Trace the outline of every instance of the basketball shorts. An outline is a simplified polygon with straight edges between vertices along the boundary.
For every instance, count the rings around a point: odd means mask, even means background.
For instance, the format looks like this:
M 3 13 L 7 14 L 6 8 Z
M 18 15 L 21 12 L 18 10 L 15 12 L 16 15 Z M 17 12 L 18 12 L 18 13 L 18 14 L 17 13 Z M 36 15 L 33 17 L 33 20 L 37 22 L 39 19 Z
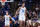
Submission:
M 19 21 L 25 21 L 25 15 L 19 15 Z
M 5 22 L 5 26 L 9 26 L 10 24 L 10 22 Z

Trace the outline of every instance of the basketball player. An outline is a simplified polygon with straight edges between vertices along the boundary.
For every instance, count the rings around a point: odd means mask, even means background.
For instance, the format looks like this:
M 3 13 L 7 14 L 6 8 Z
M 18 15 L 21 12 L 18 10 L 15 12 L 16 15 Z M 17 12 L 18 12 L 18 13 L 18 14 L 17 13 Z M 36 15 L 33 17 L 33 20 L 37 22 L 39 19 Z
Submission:
M 25 18 L 26 13 L 26 9 L 25 4 L 23 1 L 21 8 L 20 6 L 16 12 L 20 11 L 19 12 L 19 17 L 20 27 L 25 27 L 25 20 L 26 16 Z
M 7 11 L 5 17 L 4 15 L 5 21 L 5 27 L 10 27 L 10 17 L 12 20 L 12 18 L 10 15 L 9 16 Z

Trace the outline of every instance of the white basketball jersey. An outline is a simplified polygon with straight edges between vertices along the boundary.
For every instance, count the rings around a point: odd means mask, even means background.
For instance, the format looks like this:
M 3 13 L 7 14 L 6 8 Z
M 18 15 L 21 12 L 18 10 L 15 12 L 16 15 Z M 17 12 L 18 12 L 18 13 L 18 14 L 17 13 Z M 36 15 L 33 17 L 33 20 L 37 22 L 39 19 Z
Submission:
M 23 8 L 22 6 L 19 12 L 20 16 L 21 15 L 25 14 L 25 7 Z
M 9 14 L 7 17 L 5 14 L 5 22 L 10 22 Z

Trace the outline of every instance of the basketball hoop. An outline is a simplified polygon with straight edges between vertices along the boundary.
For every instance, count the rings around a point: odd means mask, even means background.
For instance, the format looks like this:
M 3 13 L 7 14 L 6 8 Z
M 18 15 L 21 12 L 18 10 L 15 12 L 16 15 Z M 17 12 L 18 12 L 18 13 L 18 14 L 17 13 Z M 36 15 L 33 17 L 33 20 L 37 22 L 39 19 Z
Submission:
M 5 5 L 5 2 L 1 2 L 2 5 Z
M 4 5 L 5 5 L 5 2 L 14 2 L 14 0 L 8 0 L 10 1 L 4 0 L 0 0 L 1 4 Z
M 5 1 L 7 0 L 0 0 L 2 1 L 1 4 L 4 5 L 5 5 Z

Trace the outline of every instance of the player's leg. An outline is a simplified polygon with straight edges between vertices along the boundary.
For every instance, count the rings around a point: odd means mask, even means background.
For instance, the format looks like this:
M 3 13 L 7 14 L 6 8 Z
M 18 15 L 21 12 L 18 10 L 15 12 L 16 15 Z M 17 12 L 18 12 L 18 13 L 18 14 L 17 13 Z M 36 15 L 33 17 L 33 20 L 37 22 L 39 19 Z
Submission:
M 10 22 L 6 22 L 8 23 L 5 23 L 5 27 L 10 27 Z
M 6 23 L 8 24 L 5 24 L 5 27 L 10 27 L 10 24 Z
M 5 27 L 7 27 L 6 25 Z
M 7 26 L 10 27 L 10 25 Z
M 10 27 L 10 22 L 8 22 L 8 27 Z
M 29 27 L 29 23 L 28 24 L 27 22 L 26 27 Z
M 22 21 L 20 21 L 20 27 L 22 27 Z
M 23 27 L 25 27 L 25 21 L 23 21 Z
M 5 27 L 7 27 L 7 23 L 5 21 Z
M 22 27 L 22 16 L 20 14 L 19 17 L 20 27 Z
M 25 27 L 25 16 L 23 16 L 23 27 Z
M 8 26 L 4 26 L 6 27 L 10 27 L 9 24 Z
M 5 27 L 8 27 L 6 24 Z

